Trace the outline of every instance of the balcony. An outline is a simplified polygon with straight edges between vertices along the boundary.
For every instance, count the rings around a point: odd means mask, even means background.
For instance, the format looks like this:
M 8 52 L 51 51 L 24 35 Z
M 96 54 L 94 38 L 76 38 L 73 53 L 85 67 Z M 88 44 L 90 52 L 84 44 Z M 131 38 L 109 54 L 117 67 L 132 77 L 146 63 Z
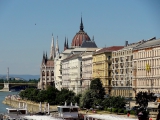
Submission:
M 119 58 L 115 58 L 115 61 L 118 62 Z
M 129 56 L 126 56 L 126 61 L 129 61 Z
M 120 63 L 121 68 L 123 68 L 124 64 L 125 63 Z
M 118 68 L 118 64 L 115 64 L 115 67 Z
M 125 66 L 128 67 L 129 65 L 128 61 L 127 63 L 126 61 Z
M 121 68 L 120 73 L 123 74 L 124 72 L 123 68 L 122 70 Z
M 112 58 L 112 63 L 114 63 L 114 58 Z
M 118 79 L 120 77 L 117 75 L 115 75 L 115 78 Z
M 120 62 L 123 62 L 123 57 L 121 57 L 120 60 Z

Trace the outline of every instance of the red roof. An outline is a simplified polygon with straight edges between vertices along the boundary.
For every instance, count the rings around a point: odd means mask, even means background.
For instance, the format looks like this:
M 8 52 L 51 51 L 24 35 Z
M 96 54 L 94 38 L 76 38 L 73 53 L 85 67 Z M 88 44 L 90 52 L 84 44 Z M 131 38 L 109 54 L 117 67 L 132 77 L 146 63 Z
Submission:
M 74 37 L 71 44 L 72 47 L 81 46 L 84 39 L 86 41 L 92 41 L 89 39 L 91 38 L 87 35 L 88 34 L 83 31 L 79 31 Z
M 46 62 L 46 66 L 50 67 L 54 67 L 54 61 L 53 60 L 49 60 Z
M 96 52 L 94 53 L 97 54 L 105 52 L 110 52 L 119 50 L 125 47 L 123 46 L 110 46 L 112 47 L 107 47 L 103 48 Z

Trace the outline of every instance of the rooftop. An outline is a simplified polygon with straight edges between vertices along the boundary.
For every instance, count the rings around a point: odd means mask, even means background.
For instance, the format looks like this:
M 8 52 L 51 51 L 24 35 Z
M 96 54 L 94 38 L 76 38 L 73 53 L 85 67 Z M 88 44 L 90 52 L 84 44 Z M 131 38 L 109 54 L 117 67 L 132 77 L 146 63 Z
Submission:
M 96 54 L 100 54 L 105 52 L 109 52 L 116 51 L 120 49 L 124 48 L 124 46 L 113 46 L 109 47 L 106 47 L 99 50 L 94 53 Z

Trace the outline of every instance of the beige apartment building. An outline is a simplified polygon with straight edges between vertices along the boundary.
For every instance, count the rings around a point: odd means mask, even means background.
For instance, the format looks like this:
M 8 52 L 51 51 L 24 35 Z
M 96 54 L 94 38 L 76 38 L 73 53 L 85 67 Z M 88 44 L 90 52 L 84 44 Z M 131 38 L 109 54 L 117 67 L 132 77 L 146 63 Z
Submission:
M 93 75 L 92 73 L 93 79 L 98 78 L 100 78 L 101 81 L 103 86 L 105 89 L 106 94 L 109 94 L 110 96 L 112 87 L 111 85 L 112 75 L 111 71 L 112 73 L 112 66 L 111 68 L 112 60 L 111 62 L 112 58 L 112 51 L 118 50 L 123 48 L 125 46 L 113 46 L 109 47 L 106 47 L 101 49 L 97 51 L 93 54 Z
M 160 39 L 153 38 L 147 41 L 143 44 L 138 46 L 133 49 L 133 79 L 132 86 L 135 93 L 135 94 L 142 91 L 143 92 L 147 92 L 160 93 Z
M 133 72 L 132 67 L 133 69 L 132 63 L 133 58 L 133 54 L 132 52 L 134 47 L 136 47 L 136 46 L 144 43 L 144 41 L 143 40 L 136 43 L 134 43 L 128 44 L 128 40 L 127 42 L 126 40 L 125 47 L 119 50 L 115 51 L 112 52 L 112 88 L 111 95 L 114 96 L 115 96 L 132 97 L 133 95 L 132 83 L 133 75 L 132 77 Z

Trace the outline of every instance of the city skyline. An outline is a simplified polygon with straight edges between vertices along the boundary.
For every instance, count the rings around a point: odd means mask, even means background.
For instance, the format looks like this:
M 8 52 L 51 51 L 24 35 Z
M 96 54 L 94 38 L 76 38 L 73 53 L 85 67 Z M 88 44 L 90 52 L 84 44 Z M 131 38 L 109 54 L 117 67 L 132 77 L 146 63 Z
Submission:
M 0 42 L 1 40 L 0 47 L 1 54 L 0 61 L 0 74 L 7 74 L 7 68 L 9 67 L 11 74 L 31 74 L 33 75 L 40 74 L 40 67 L 42 60 L 43 52 L 47 52 L 49 57 L 50 52 L 51 42 L 53 33 L 55 44 L 58 36 L 58 40 L 60 51 L 61 53 L 63 50 L 64 42 L 66 36 L 68 39 L 69 47 L 73 38 L 78 31 L 79 31 L 81 16 L 83 20 L 84 30 L 90 36 L 91 40 L 93 36 L 96 43 L 99 48 L 112 46 L 119 45 L 124 45 L 126 40 L 130 43 L 137 42 L 143 39 L 145 40 L 149 39 L 153 37 L 160 38 L 160 26 L 159 22 L 160 20 L 160 16 L 158 13 L 160 10 L 160 2 L 157 0 L 151 2 L 150 0 L 132 1 L 134 0 L 129 1 L 125 0 L 121 1 L 115 0 L 107 0 L 96 1 L 98 0 L 87 1 L 83 0 L 79 1 L 72 1 L 74 0 L 66 1 L 59 0 L 51 1 L 53 0 L 44 1 L 38 0 L 32 1 L 30 0 L 26 1 L 21 1 L 19 0 L 15 1 L 0 1 Z

